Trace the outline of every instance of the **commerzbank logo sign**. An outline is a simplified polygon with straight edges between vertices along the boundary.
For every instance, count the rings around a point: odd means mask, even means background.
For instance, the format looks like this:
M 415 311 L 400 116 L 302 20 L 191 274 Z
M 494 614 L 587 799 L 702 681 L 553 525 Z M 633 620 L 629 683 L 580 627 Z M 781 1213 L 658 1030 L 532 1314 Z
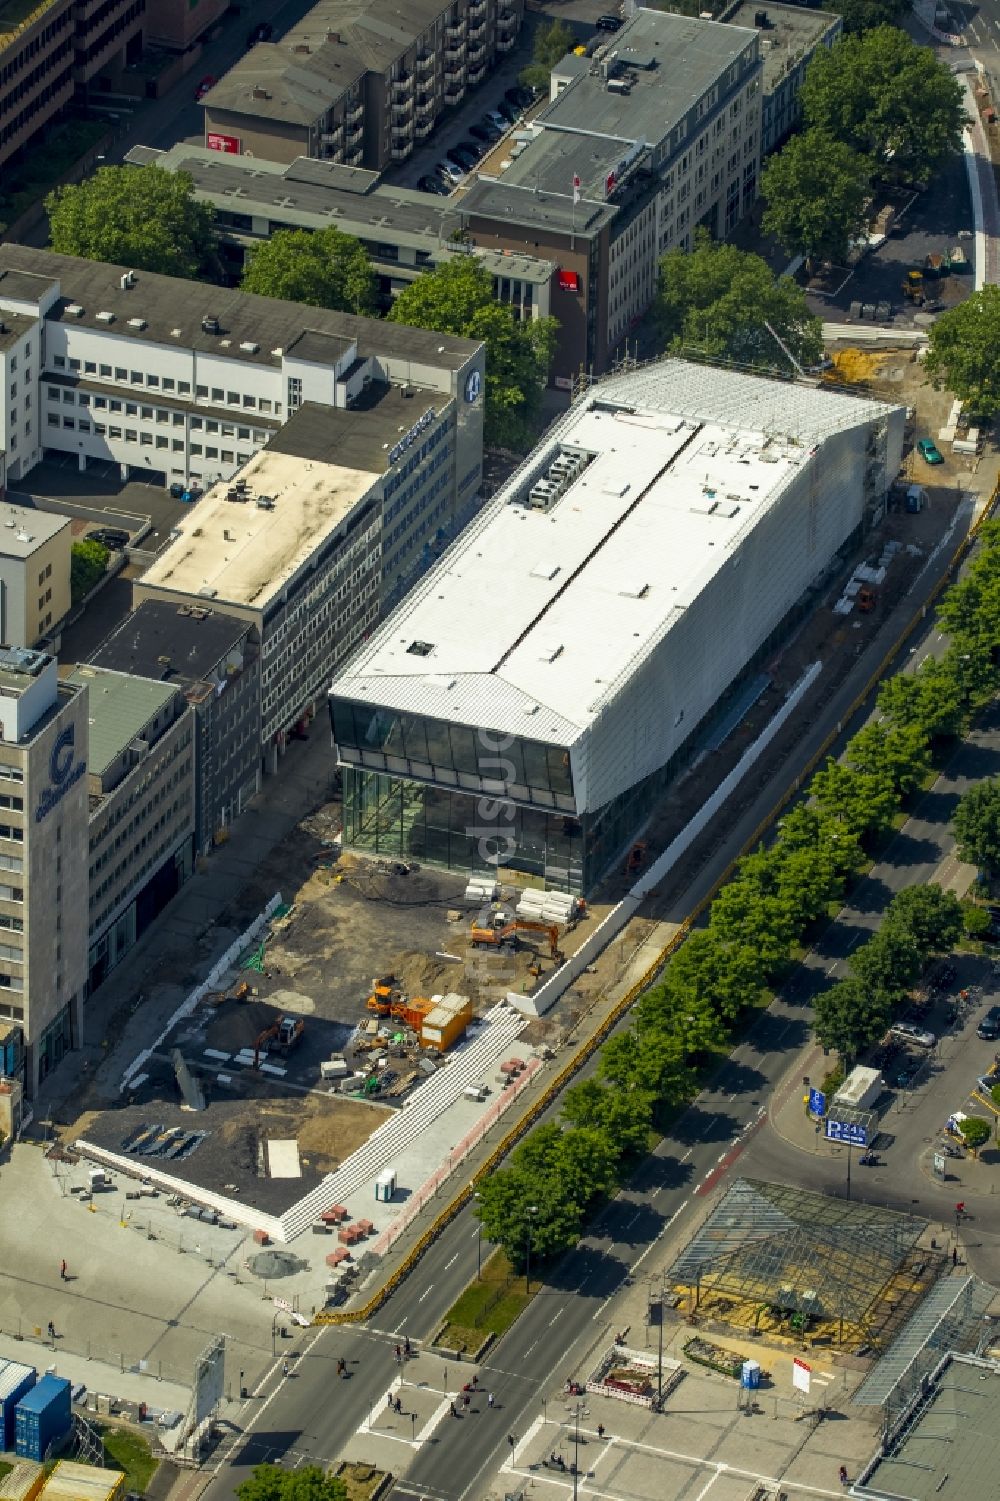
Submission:
M 75 747 L 75 726 L 69 725 L 57 737 L 51 750 L 49 762 L 49 784 L 39 794 L 35 815 L 35 823 L 41 823 L 62 799 L 74 784 L 86 774 L 86 761 L 77 759 Z

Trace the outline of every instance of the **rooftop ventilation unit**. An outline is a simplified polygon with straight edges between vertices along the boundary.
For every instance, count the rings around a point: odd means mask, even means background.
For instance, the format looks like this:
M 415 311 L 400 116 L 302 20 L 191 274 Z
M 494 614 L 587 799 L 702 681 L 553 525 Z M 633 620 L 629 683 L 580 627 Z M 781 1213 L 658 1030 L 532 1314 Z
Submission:
M 147 321 L 141 317 L 135 317 L 127 320 L 128 322 L 128 326 L 139 331 L 144 330 L 147 326 Z
M 104 310 L 97 313 L 96 317 L 96 321 L 103 324 L 109 325 L 115 321 L 115 315 L 113 312 Z
M 221 333 L 221 326 L 218 317 L 210 315 L 205 315 L 201 321 L 201 328 L 204 333 L 208 334 L 217 335 Z
M 135 271 L 129 270 L 124 273 L 120 279 L 120 288 L 124 291 L 131 290 L 134 286 L 137 280 Z
M 257 508 L 266 511 L 273 511 L 275 507 L 275 503 L 272 497 L 266 495 L 262 495 L 257 498 L 256 504 Z
M 67 304 L 66 313 L 70 316 L 78 319 L 83 316 L 85 310 L 82 305 L 75 303 Z
M 240 343 L 240 350 L 249 354 L 255 354 L 259 352 L 260 347 L 259 343 L 252 341 L 245 341 Z

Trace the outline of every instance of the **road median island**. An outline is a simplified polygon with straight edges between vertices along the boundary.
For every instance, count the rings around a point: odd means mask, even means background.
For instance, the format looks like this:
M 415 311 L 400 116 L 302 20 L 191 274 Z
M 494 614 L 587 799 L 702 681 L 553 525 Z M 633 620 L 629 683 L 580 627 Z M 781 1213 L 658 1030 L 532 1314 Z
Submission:
M 448 1311 L 432 1342 L 434 1349 L 451 1352 L 474 1361 L 480 1359 L 491 1344 L 510 1328 L 535 1296 L 536 1289 L 528 1289 L 526 1279 L 515 1274 L 507 1257 L 498 1249 L 487 1259 L 476 1279 L 471 1281 Z

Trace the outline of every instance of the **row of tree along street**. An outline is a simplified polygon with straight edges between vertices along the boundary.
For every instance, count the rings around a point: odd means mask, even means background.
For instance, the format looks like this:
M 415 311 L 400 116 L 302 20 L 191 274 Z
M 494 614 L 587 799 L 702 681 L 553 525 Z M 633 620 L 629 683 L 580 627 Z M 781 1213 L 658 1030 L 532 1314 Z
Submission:
M 537 1128 L 513 1153 L 507 1165 L 478 1184 L 478 1213 L 488 1238 L 502 1245 L 516 1267 L 530 1254 L 554 1255 L 576 1242 L 594 1209 L 649 1149 L 650 1134 L 695 1095 L 701 1074 L 728 1048 L 734 1028 L 749 1018 L 784 980 L 812 936 L 829 919 L 966 726 L 1000 686 L 1000 522 L 984 525 L 974 560 L 941 601 L 938 620 L 952 641 L 945 657 L 886 680 L 878 696 L 879 718 L 852 737 L 840 762 L 831 758 L 814 775 L 805 797 L 780 820 L 772 842 L 744 858 L 713 901 L 706 925 L 691 934 L 669 962 L 662 980 L 639 1000 L 626 1027 L 601 1047 L 594 1076 L 569 1088 L 564 1097 L 560 1121 Z M 814 1028 L 820 1041 L 851 1060 L 883 1034 L 930 957 L 953 946 L 963 931 L 963 908 L 952 894 L 930 886 L 909 888 L 892 899 L 880 929 L 852 958 L 850 976 L 816 999 Z M 957 820 L 964 854 L 1000 863 L 1000 788 L 990 783 L 990 794 L 970 793 Z

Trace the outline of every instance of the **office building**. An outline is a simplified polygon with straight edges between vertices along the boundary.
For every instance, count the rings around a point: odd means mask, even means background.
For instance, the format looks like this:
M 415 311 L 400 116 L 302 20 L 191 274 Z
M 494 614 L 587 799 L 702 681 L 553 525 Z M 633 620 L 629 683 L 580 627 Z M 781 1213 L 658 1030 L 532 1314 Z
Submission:
M 455 400 L 386 387 L 370 394 L 361 424 L 353 412 L 329 410 L 307 402 L 266 450 L 245 466 L 236 485 L 219 485 L 204 496 L 175 538 L 135 585 L 135 598 L 210 608 L 251 624 L 260 642 L 261 748 L 265 770 L 273 771 L 290 735 L 303 727 L 326 694 L 331 672 L 373 627 L 382 612 L 429 563 L 448 537 L 454 512 L 456 431 Z
M 320 0 L 278 43 L 259 43 L 235 64 L 205 98 L 205 145 L 217 151 L 289 162 L 302 155 L 380 171 L 406 158 L 429 137 L 443 111 L 460 103 L 468 89 L 481 85 L 492 65 L 515 46 L 523 15 L 523 0 L 398 0 Z
M 324 229 L 332 225 L 362 242 L 376 275 L 379 304 L 384 308 L 422 273 L 460 255 L 474 254 L 491 274 L 497 300 L 509 304 L 520 319 L 548 317 L 556 269 L 552 262 L 528 254 L 483 249 L 452 238 L 464 228 L 458 201 L 381 183 L 376 173 L 300 157 L 290 164 L 227 155 L 181 142 L 164 152 L 138 145 L 125 158 L 135 166 L 154 164 L 165 170 L 185 172 L 191 178 L 196 199 L 213 207 L 222 257 L 234 282 L 240 279 L 248 253 L 279 229 Z
M 17 1024 L 23 1035 L 16 1052 L 24 1061 L 27 1092 L 33 1096 L 40 1082 L 80 1040 L 87 975 L 87 906 L 81 899 L 88 846 L 88 791 L 86 777 L 89 730 L 87 696 L 76 684 L 59 681 L 55 657 L 22 648 L 0 649 L 0 1020 Z
M 750 0 L 743 1 L 726 12 L 726 22 L 735 26 L 758 29 L 762 70 L 761 154 L 764 158 L 781 145 L 802 119 L 800 91 L 808 64 L 819 47 L 831 47 L 843 31 L 843 19 L 834 13 L 791 4 L 755 4 Z
M 74 455 L 81 472 L 92 459 L 116 462 L 122 473 L 165 484 L 176 480 L 205 487 L 232 477 L 277 433 L 305 401 L 350 414 L 360 427 L 373 420 L 363 408 L 386 388 L 404 386 L 436 403 L 443 397 L 451 425 L 452 520 L 474 498 L 481 472 L 484 349 L 474 342 L 397 325 L 5 243 L 0 246 L 0 317 L 9 333 L 1 339 L 4 413 L 20 402 L 26 415 L 16 448 L 8 447 L 7 480 L 11 484 L 44 456 Z
M 668 359 L 597 385 L 548 431 L 541 444 L 465 533 L 333 680 L 330 711 L 344 782 L 344 846 L 470 871 L 499 866 L 508 880 L 526 874 L 554 888 L 585 893 L 619 860 L 676 774 L 689 738 L 734 680 L 768 644 L 841 545 L 879 515 L 899 462 L 905 411 L 878 402 Z
M 68 686 L 85 690 L 90 733 L 85 775 L 88 800 L 88 969 L 90 990 L 94 989 L 121 960 L 192 872 L 194 824 L 194 714 L 178 687 L 86 665 L 71 674 Z
M 72 523 L 68 517 L 19 506 L 9 502 L 0 502 L 0 645 L 16 647 L 32 647 L 54 632 L 69 610 L 71 599 L 70 586 Z
M 459 199 L 467 230 L 475 245 L 530 254 L 555 262 L 557 273 L 550 306 L 561 325 L 553 376 L 557 385 L 568 385 L 581 370 L 602 373 L 646 313 L 655 295 L 660 257 L 671 248 L 690 248 L 696 227 L 705 226 L 717 239 L 726 237 L 755 202 L 760 164 L 761 64 L 757 31 L 642 9 L 590 57 L 570 54 L 552 70 L 552 99 L 521 134 L 501 177 L 480 177 Z
M 76 98 L 86 98 L 99 74 L 107 87 L 113 87 L 127 64 L 141 56 L 145 0 L 43 0 L 34 9 L 12 0 L 0 5 L 0 168 L 37 136 L 38 132 Z
M 118 625 L 90 659 L 94 666 L 175 686 L 182 692 L 194 715 L 195 849 L 203 854 L 220 838 L 260 788 L 260 658 L 258 633 L 248 622 L 197 604 L 171 604 L 148 598 Z

